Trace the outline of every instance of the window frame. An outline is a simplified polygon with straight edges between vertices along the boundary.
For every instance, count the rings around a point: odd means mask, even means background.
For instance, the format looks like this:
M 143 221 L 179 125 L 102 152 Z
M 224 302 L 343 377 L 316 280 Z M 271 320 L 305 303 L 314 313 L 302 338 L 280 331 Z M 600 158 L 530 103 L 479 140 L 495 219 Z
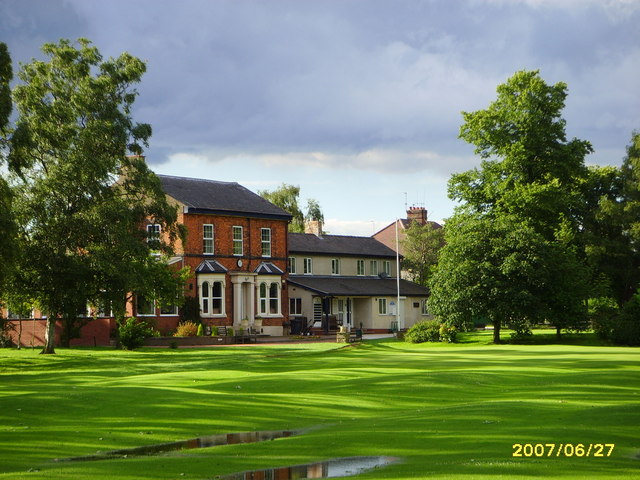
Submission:
M 389 260 L 385 260 L 384 262 L 383 260 L 383 272 L 389 276 L 391 276 L 391 263 Z
M 136 296 L 136 316 L 141 317 L 149 317 L 156 316 L 156 303 L 154 299 L 147 299 L 144 295 L 138 294 Z M 148 302 L 151 309 L 151 313 L 141 313 L 140 310 L 141 299 L 142 299 L 146 302 Z
M 313 259 L 310 257 L 306 257 L 305 259 L 304 257 L 303 274 L 306 275 L 313 275 Z
M 334 275 L 340 275 L 340 259 L 338 258 L 333 258 L 331 261 L 331 274 Z
M 423 299 L 421 302 L 421 315 L 430 315 L 429 311 L 428 310 L 428 299 Z
M 386 298 L 379 298 L 377 299 L 378 307 L 378 314 L 381 315 L 388 315 L 387 300 Z
M 378 275 L 379 270 L 378 269 L 378 260 L 370 260 L 370 274 L 371 276 L 375 276 Z
M 261 227 L 261 256 L 269 259 L 272 255 L 272 235 L 271 228 L 265 227 Z M 268 233 L 268 238 L 265 239 L 265 233 Z
M 232 240 L 233 256 L 244 256 L 244 239 L 243 237 L 244 233 L 243 226 L 235 225 L 232 228 Z M 236 234 L 239 230 L 240 239 L 236 238 Z M 239 244 L 239 253 L 237 253 L 237 247 Z
M 294 316 L 302 316 L 302 298 L 300 297 L 290 297 L 289 300 L 289 315 Z
M 203 246 L 202 251 L 204 255 L 213 255 L 215 252 L 215 230 L 213 224 L 202 224 L 202 232 Z M 207 227 L 210 227 L 210 236 L 207 235 Z
M 290 274 L 296 274 L 297 272 L 296 257 L 289 257 L 288 260 L 288 270 Z
M 226 294 L 226 284 L 220 275 L 215 277 L 205 278 L 200 279 L 198 283 L 198 296 L 201 313 L 202 318 L 209 318 L 226 317 L 226 306 L 225 302 Z M 214 312 L 214 305 L 219 302 L 218 312 Z M 219 295 L 215 295 L 217 283 L 219 286 Z M 206 295 L 204 290 L 206 286 L 207 291 Z
M 282 310 L 281 303 L 282 301 L 281 286 L 280 282 L 265 279 L 260 282 L 258 286 L 258 315 L 264 317 L 278 317 L 282 316 Z M 275 306 L 275 312 L 274 309 L 274 304 Z
M 362 259 L 358 259 L 357 262 L 356 267 L 357 273 L 356 271 L 357 276 L 365 276 L 366 272 L 365 271 L 365 261 Z

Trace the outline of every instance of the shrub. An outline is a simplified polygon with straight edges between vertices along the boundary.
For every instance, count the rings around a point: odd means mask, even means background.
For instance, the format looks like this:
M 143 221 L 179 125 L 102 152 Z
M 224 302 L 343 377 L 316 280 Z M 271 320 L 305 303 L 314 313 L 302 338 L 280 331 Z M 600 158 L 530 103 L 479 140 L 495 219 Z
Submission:
M 439 336 L 441 342 L 450 343 L 455 343 L 457 334 L 457 329 L 453 326 L 448 326 L 445 324 L 441 324 L 439 330 Z
M 632 299 L 623 306 L 616 318 L 611 333 L 611 339 L 617 344 L 635 346 L 640 345 L 640 295 L 636 294 Z
M 588 304 L 588 316 L 591 323 L 591 327 L 600 339 L 612 339 L 612 334 L 617 315 L 618 315 L 618 305 L 614 299 L 606 297 L 597 298 L 589 299 Z
M 216 326 L 212 326 L 211 331 L 211 336 L 218 336 L 218 327 Z
M 179 314 L 181 322 L 192 322 L 197 324 L 201 322 L 200 310 L 200 306 L 198 297 L 187 296 L 184 298 L 184 302 L 180 309 Z
M 203 336 L 203 328 L 202 324 L 199 324 L 197 328 L 196 336 Z
M 130 317 L 121 322 L 118 322 L 118 334 L 121 346 L 128 350 L 132 350 L 143 345 L 145 339 L 154 335 L 155 329 L 150 324 L 145 321 L 136 319 L 135 317 Z
M 174 335 L 177 337 L 196 336 L 198 331 L 198 326 L 193 322 L 190 321 L 180 322 Z
M 410 343 L 436 342 L 440 341 L 440 323 L 435 320 L 431 320 L 418 323 L 408 329 L 405 335 L 405 340 Z

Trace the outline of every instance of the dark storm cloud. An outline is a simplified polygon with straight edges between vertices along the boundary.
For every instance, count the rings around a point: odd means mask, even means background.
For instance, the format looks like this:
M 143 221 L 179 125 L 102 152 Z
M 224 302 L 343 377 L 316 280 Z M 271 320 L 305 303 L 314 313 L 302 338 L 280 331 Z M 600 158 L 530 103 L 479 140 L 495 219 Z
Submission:
M 14 58 L 24 61 L 37 54 L 36 46 L 46 41 L 83 36 L 92 39 L 106 57 L 127 50 L 147 61 L 148 71 L 141 85 L 135 118 L 153 124 L 152 157 L 160 162 L 174 152 L 207 152 L 211 160 L 235 153 L 283 155 L 299 152 L 325 152 L 322 158 L 331 165 L 388 170 L 416 167 L 416 151 L 424 167 L 452 168 L 442 164 L 444 158 L 459 168 L 472 150 L 456 138 L 461 120 L 460 111 L 484 108 L 495 96 L 495 88 L 518 69 L 539 69 L 548 82 L 566 81 L 571 93 L 566 113 L 570 134 L 590 140 L 602 151 L 622 152 L 633 128 L 639 128 L 637 82 L 640 45 L 636 29 L 640 19 L 637 8 L 621 13 L 612 6 L 623 2 L 604 2 L 398 1 L 257 1 L 79 0 L 67 1 L 5 0 L 0 3 L 0 26 Z

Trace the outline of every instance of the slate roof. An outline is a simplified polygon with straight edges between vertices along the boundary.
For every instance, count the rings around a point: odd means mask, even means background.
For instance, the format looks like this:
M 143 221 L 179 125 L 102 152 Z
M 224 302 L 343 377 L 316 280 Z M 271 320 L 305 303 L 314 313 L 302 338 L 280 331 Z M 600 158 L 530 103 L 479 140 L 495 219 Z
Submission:
M 366 277 L 312 276 L 290 275 L 288 280 L 289 286 L 297 286 L 324 296 L 351 296 L 355 297 L 382 296 L 397 296 L 397 286 L 395 278 Z M 400 281 L 400 296 L 425 297 L 429 296 L 429 291 L 427 288 L 402 279 Z
M 239 184 L 235 182 L 227 182 L 162 175 L 158 175 L 165 193 L 187 206 L 190 213 L 209 213 L 236 216 L 247 216 L 288 220 L 292 218 L 290 214 Z
M 254 273 L 263 274 L 272 274 L 281 275 L 285 273 L 282 270 L 274 264 L 270 262 L 262 262 L 254 271 Z
M 396 252 L 372 237 L 364 237 L 331 235 L 317 236 L 313 234 L 289 233 L 288 236 L 289 253 L 303 253 L 319 255 L 358 256 L 389 258 L 396 258 Z
M 196 273 L 226 273 L 228 270 L 222 265 L 218 262 L 214 260 L 206 260 L 201 262 L 195 270 Z

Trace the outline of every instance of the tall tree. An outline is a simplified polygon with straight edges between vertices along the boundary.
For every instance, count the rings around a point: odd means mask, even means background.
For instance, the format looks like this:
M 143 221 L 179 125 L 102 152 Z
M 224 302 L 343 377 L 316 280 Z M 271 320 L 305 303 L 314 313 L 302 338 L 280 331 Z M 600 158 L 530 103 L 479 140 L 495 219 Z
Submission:
M 324 217 L 319 202 L 314 199 L 309 199 L 307 203 L 307 211 L 306 216 L 301 210 L 299 204 L 300 187 L 283 183 L 282 185 L 272 191 L 266 190 L 259 190 L 258 194 L 275 205 L 281 208 L 293 216 L 293 218 L 289 225 L 289 231 L 295 233 L 303 233 L 305 230 L 305 220 L 318 220 L 323 221 Z
M 283 209 L 293 217 L 289 225 L 289 231 L 297 233 L 304 232 L 304 215 L 299 206 L 299 201 L 300 187 L 284 183 L 273 191 L 265 190 L 259 190 L 258 194 L 275 205 Z
M 11 190 L 3 175 L 0 179 L 0 292 L 0 299 L 4 298 L 2 294 L 13 262 L 16 245 L 14 240 L 16 231 L 13 215 Z M 0 42 L 0 168 L 4 163 L 4 159 L 7 147 L 5 137 L 12 109 L 12 105 L 10 85 L 13 75 L 11 60 L 6 44 Z
M 544 313 L 545 319 L 560 328 L 583 328 L 580 314 L 587 281 L 575 245 L 575 239 L 580 227 L 580 219 L 576 214 L 582 205 L 582 187 L 587 175 L 584 158 L 592 149 L 589 142 L 576 139 L 567 141 L 564 120 L 561 115 L 567 93 L 565 84 L 546 85 L 537 71 L 520 71 L 497 88 L 497 98 L 487 109 L 463 114 L 464 120 L 459 136 L 476 147 L 475 151 L 482 159 L 481 168 L 455 175 L 449 181 L 449 197 L 462 203 L 453 220 L 448 222 L 447 229 L 454 243 L 476 245 L 473 239 L 457 240 L 460 235 L 476 235 L 485 240 L 481 254 L 471 255 L 471 260 L 461 258 L 465 248 L 445 247 L 438 273 L 432 282 L 434 293 L 446 291 L 438 284 L 454 277 L 457 262 L 467 265 L 471 261 L 480 272 L 486 272 L 483 282 L 466 292 L 468 305 L 450 302 L 448 308 L 436 307 L 441 314 L 452 318 L 473 311 L 486 311 L 492 305 L 501 306 L 501 311 L 493 309 L 491 317 L 496 322 L 523 323 L 541 319 L 540 312 Z M 536 265 L 526 276 L 516 276 L 517 282 L 504 274 L 505 255 L 523 266 Z M 510 232 L 520 234 L 543 252 L 533 260 L 534 251 L 529 251 Z M 581 295 L 560 294 L 547 297 L 571 285 L 570 281 L 575 282 L 571 289 Z M 521 297 L 521 310 L 511 299 Z M 515 250 L 510 250 L 507 238 L 513 243 Z M 445 305 L 445 298 L 433 302 Z M 476 277 L 470 268 L 469 279 Z M 456 314 L 455 305 L 462 310 Z M 469 230 L 473 225 L 482 227 Z
M 460 130 L 460 137 L 475 146 L 475 153 L 483 159 L 480 170 L 476 169 L 453 176 L 449 183 L 450 198 L 463 202 L 466 209 L 477 212 L 508 213 L 525 219 L 547 238 L 553 238 L 558 228 L 568 220 L 575 224 L 574 214 L 581 201 L 580 186 L 586 175 L 585 156 L 593 150 L 589 142 L 577 139 L 567 141 L 565 130 L 566 123 L 561 114 L 567 94 L 567 85 L 561 82 L 548 86 L 536 71 L 520 71 L 497 88 L 497 98 L 487 109 L 474 112 L 463 112 L 464 122 Z
M 404 256 L 402 263 L 402 269 L 408 271 L 412 281 L 425 286 L 427 285 L 430 278 L 438 261 L 438 255 L 445 243 L 444 238 L 444 229 L 438 225 L 428 222 L 423 225 L 417 222 L 412 222 L 405 232 L 405 237 L 402 241 Z
M 624 226 L 630 240 L 634 257 L 635 273 L 634 279 L 630 284 L 627 293 L 629 299 L 634 290 L 638 289 L 640 263 L 639 259 L 640 253 L 640 132 L 636 131 L 632 135 L 631 142 L 627 148 L 627 154 L 623 162 L 622 169 L 622 178 L 623 184 L 622 191 L 622 195 L 624 203 Z
M 179 278 L 153 254 L 170 254 L 172 242 L 183 232 L 176 226 L 177 210 L 168 204 L 158 179 L 147 167 L 141 154 L 151 134 L 150 125 L 133 122 L 131 111 L 137 92 L 132 86 L 139 82 L 146 68 L 143 62 L 127 53 L 104 61 L 97 49 L 87 39 L 79 39 L 75 45 L 65 39 L 56 44 L 45 44 L 42 49 L 49 61 L 34 61 L 23 66 L 18 75 L 22 83 L 14 88 L 13 97 L 19 116 L 9 138 L 9 167 L 16 177 L 16 214 L 22 230 L 25 252 L 20 268 L 20 285 L 47 315 L 46 339 L 43 353 L 54 353 L 55 324 L 58 320 L 75 318 L 91 302 L 95 304 L 110 302 L 117 316 L 124 316 L 125 294 L 137 290 L 149 295 L 174 280 L 173 295 Z M 158 225 L 163 235 L 149 239 L 142 228 L 146 222 Z
M 573 251 L 554 241 L 548 241 L 532 227 L 514 216 L 502 215 L 495 217 L 477 214 L 458 214 L 447 222 L 446 244 L 441 251 L 438 266 L 430 283 L 432 289 L 429 304 L 431 311 L 451 324 L 463 329 L 470 327 L 475 318 L 489 319 L 494 325 L 494 342 L 499 344 L 501 327 L 507 325 L 522 334 L 528 333 L 530 325 L 554 318 L 557 328 L 585 329 L 583 306 L 586 270 Z

